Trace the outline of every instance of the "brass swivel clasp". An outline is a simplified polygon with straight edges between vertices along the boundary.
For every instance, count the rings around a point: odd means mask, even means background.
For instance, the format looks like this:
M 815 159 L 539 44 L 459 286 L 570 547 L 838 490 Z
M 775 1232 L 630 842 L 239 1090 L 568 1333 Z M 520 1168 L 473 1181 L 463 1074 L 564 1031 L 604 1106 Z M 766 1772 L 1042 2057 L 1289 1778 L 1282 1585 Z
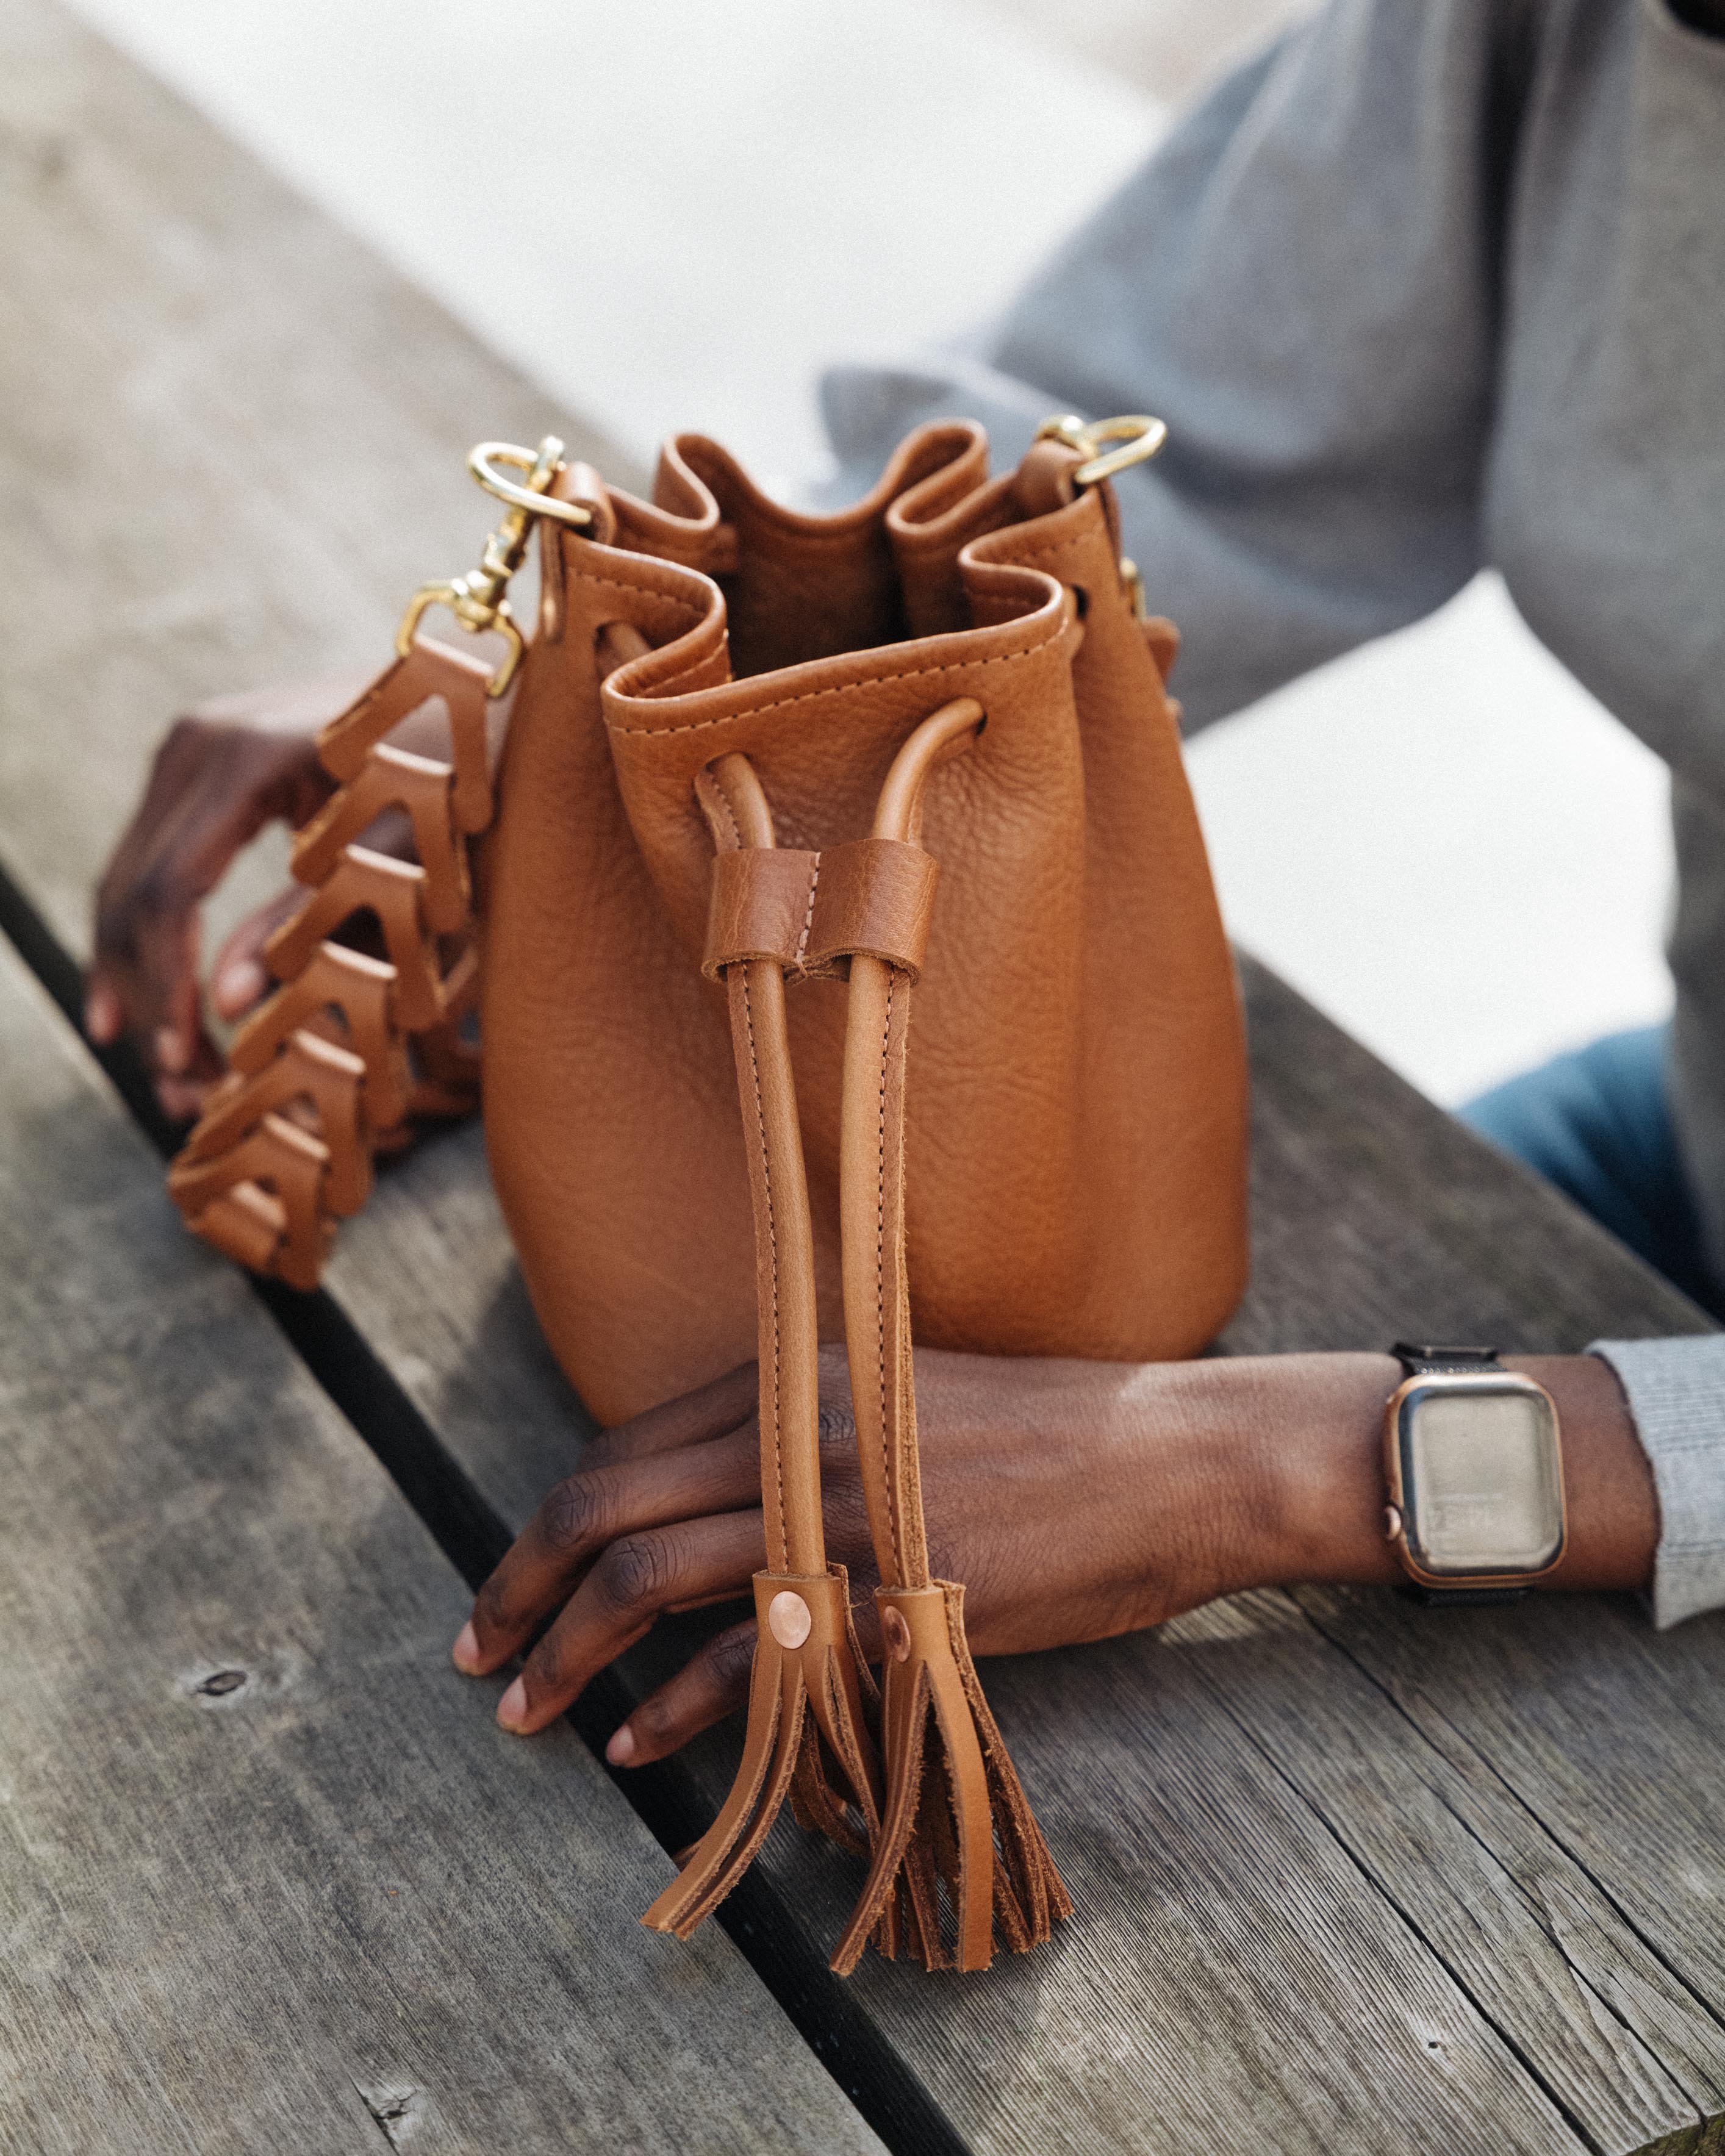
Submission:
M 524 649 L 525 639 L 507 602 L 507 588 L 524 560 L 534 520 L 545 516 L 580 529 L 592 525 L 589 509 L 552 497 L 547 490 L 563 468 L 563 442 L 548 434 L 534 452 L 505 442 L 478 444 L 468 457 L 468 469 L 478 485 L 508 505 L 507 512 L 485 542 L 479 567 L 461 577 L 423 585 L 411 598 L 397 634 L 398 653 L 407 656 L 423 615 L 434 606 L 446 606 L 463 629 L 471 634 L 497 633 L 507 648 L 487 687 L 490 696 L 501 696 L 513 679 Z M 511 471 L 525 475 L 519 481 L 508 475 Z
M 1089 423 L 1072 413 L 1051 417 L 1038 429 L 1036 439 L 1056 439 L 1087 458 L 1072 475 L 1075 485 L 1088 486 L 1156 455 L 1166 444 L 1168 430 L 1163 420 L 1147 415 L 1127 415 Z M 1111 449 L 1104 447 L 1108 442 L 1118 444 Z
M 1039 428 L 1036 438 L 1057 439 L 1086 458 L 1071 475 L 1075 486 L 1086 487 L 1157 454 L 1166 444 L 1168 431 L 1164 421 L 1149 415 L 1124 415 L 1088 424 L 1076 414 L 1052 416 Z M 1129 557 L 1122 557 L 1118 568 L 1137 619 L 1147 619 L 1147 608 L 1139 570 Z

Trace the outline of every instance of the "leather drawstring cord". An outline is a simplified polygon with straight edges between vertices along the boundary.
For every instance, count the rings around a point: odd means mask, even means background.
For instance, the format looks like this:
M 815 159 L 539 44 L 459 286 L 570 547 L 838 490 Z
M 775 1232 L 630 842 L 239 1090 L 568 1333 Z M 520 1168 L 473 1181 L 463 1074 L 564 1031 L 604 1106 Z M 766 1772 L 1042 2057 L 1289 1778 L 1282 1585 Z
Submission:
M 819 1486 L 818 1353 L 813 1234 L 785 1014 L 785 973 L 775 957 L 735 958 L 714 968 L 726 981 L 752 1196 L 757 1260 L 762 1487 L 769 1568 L 753 1580 L 758 1625 L 743 1755 L 734 1784 L 716 1819 L 643 1920 L 649 1928 L 686 1938 L 735 1884 L 757 1851 L 788 1794 L 798 1823 L 821 1830 L 855 1854 L 866 1856 L 879 1832 L 879 1773 L 863 1702 L 866 1673 L 853 1630 L 846 1570 L 825 1560 Z M 720 859 L 741 852 L 745 870 L 776 847 L 770 808 L 747 757 L 724 755 L 696 783 Z
M 1072 1909 L 983 1696 L 963 1630 L 962 1585 L 930 1576 L 918 1461 L 904 1214 L 905 1090 L 912 970 L 886 957 L 855 953 L 850 959 L 841 1135 L 841 1236 L 848 1354 L 862 1475 L 882 1584 L 876 1594 L 884 1642 L 882 1727 L 886 1790 L 883 1824 L 865 1886 L 831 1966 L 849 1974 L 870 1936 L 901 1929 L 909 1950 L 928 1968 L 984 1969 L 991 1960 L 996 1919 L 1007 1945 L 1024 1951 Z M 981 705 L 966 698 L 942 707 L 914 731 L 894 761 L 879 800 L 872 839 L 876 844 L 916 844 L 923 785 L 935 765 L 970 745 L 985 721 Z M 954 1932 L 950 1949 L 942 1937 L 940 1887 L 945 1881 Z
M 983 1697 L 964 1635 L 962 1587 L 930 1574 L 918 1463 L 904 1221 L 905 1088 L 910 1004 L 928 933 L 937 866 L 919 842 L 922 788 L 937 764 L 967 748 L 985 723 L 982 705 L 964 698 L 942 707 L 914 730 L 888 770 L 870 837 L 817 853 L 777 848 L 767 798 L 745 757 L 721 756 L 696 783 L 716 848 L 704 972 L 726 983 L 754 1206 L 758 1280 L 762 1495 L 770 1568 L 754 1581 L 759 1630 L 742 1767 L 720 1816 L 645 1921 L 685 1937 L 730 1888 L 758 1849 L 788 1790 L 797 1818 L 871 1859 L 867 1882 L 832 1964 L 849 1974 L 870 1938 L 890 1957 L 901 1946 L 930 1968 L 987 1966 L 996 1933 L 1019 1950 L 1042 1940 L 1070 1907 Z M 784 1013 L 787 978 L 849 976 L 843 1091 L 840 1177 L 845 1317 L 862 1481 L 882 1586 L 877 1593 L 885 1651 L 881 1722 L 886 1795 L 860 1717 L 875 1695 L 855 1645 L 843 1568 L 826 1565 L 820 1517 L 816 1315 L 812 1232 Z M 836 1792 L 826 1772 L 829 1758 L 849 1787 Z

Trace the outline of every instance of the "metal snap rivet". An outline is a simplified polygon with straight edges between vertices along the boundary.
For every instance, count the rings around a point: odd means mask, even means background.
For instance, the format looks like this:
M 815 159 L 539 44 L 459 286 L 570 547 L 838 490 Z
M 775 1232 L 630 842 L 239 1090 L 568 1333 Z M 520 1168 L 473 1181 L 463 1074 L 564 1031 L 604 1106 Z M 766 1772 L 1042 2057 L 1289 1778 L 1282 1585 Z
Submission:
M 908 1661 L 911 1650 L 911 1641 L 909 1626 L 904 1615 L 896 1607 L 889 1605 L 882 1612 L 880 1622 L 886 1649 L 894 1661 L 901 1664 Z
M 785 1589 L 775 1594 L 769 1604 L 768 1612 L 768 1628 L 776 1642 L 787 1650 L 800 1647 L 809 1637 L 813 1625 L 812 1614 L 806 1601 L 794 1591 Z

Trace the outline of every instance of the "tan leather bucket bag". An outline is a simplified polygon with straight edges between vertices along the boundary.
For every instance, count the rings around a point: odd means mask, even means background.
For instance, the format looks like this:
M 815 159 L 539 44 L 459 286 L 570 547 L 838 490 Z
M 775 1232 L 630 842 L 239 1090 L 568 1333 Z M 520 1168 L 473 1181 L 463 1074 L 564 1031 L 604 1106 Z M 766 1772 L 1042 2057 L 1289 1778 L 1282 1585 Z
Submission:
M 170 1175 L 191 1225 L 253 1267 L 314 1285 L 334 1219 L 363 1201 L 372 1153 L 421 1117 L 469 1105 L 480 1074 L 468 1018 L 478 993 L 486 1134 L 494 1178 L 544 1331 L 583 1400 L 610 1424 L 758 1356 L 768 1570 L 755 1582 L 760 1632 L 742 1766 L 729 1802 L 647 1921 L 685 1935 L 735 1883 L 783 1804 L 869 1861 L 868 1879 L 834 1966 L 848 1971 L 866 1943 L 966 1969 L 1040 1938 L 1068 1904 L 984 1702 L 963 1636 L 961 1587 L 931 1578 L 917 1471 L 911 1342 L 1002 1354 L 1160 1359 L 1195 1353 L 1228 1317 L 1244 1285 L 1246 1082 L 1238 995 L 1163 678 L 1177 645 L 1122 561 L 1108 472 L 1156 445 L 1157 422 L 1052 423 L 1016 471 L 991 481 L 982 430 L 957 422 L 919 429 L 863 502 L 825 519 L 777 506 L 711 441 L 684 436 L 665 450 L 650 505 L 613 490 L 558 452 L 475 451 L 475 472 L 512 505 L 480 572 L 418 595 L 394 664 L 321 742 L 338 792 L 297 842 L 295 872 L 315 894 L 271 952 L 284 985 L 235 1037 L 228 1079 Z M 824 1559 L 819 1485 L 817 1344 L 845 1340 L 886 1650 L 880 1697 L 856 1648 L 845 1573 Z M 416 631 L 433 601 L 511 640 L 495 672 Z M 524 653 L 502 595 L 535 522 L 542 536 L 539 625 Z M 446 713 L 447 756 L 409 753 L 388 737 L 434 699 Z M 416 864 L 373 853 L 362 838 L 391 806 L 412 819 Z M 494 806 L 488 743 L 504 696 L 514 697 Z M 331 940 L 362 920 L 368 947 Z

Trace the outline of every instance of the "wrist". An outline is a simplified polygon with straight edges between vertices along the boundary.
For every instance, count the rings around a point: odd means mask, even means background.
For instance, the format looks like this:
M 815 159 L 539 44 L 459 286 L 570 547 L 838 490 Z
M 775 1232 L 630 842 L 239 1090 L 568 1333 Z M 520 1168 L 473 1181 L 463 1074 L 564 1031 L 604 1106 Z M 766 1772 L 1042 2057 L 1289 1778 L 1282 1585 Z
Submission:
M 1243 1392 L 1252 1404 L 1252 1450 L 1271 1528 L 1262 1546 L 1262 1584 L 1397 1583 L 1404 1575 L 1384 1529 L 1384 1409 L 1403 1373 L 1389 1355 L 1357 1354 L 1262 1358 Z M 1660 1524 L 1651 1472 L 1615 1375 L 1597 1357 L 1509 1357 L 1504 1363 L 1540 1383 L 1556 1402 L 1562 1435 L 1568 1530 L 1564 1555 L 1543 1586 L 1591 1590 L 1640 1588 L 1651 1578 Z M 1246 1361 L 1221 1368 L 1255 1368 Z
M 1120 1394 L 1122 1474 L 1111 1479 L 1118 1503 L 1132 1491 L 1153 1494 L 1132 1532 L 1134 1625 L 1151 1625 L 1220 1595 L 1300 1581 L 1394 1582 L 1401 1576 L 1384 1534 L 1381 1438 L 1383 1410 L 1399 1374 L 1389 1355 L 1304 1354 L 1211 1359 L 1189 1363 L 1142 1366 Z
M 1642 1588 L 1651 1582 L 1660 1528 L 1657 1500 L 1651 1468 L 1615 1374 L 1599 1357 L 1583 1355 L 1563 1357 L 1504 1357 L 1504 1362 L 1543 1387 L 1557 1404 L 1562 1436 L 1567 1517 L 1565 1553 L 1543 1586 L 1594 1591 Z
M 1363 1352 L 1262 1358 L 1255 1394 L 1256 1440 L 1271 1522 L 1260 1584 L 1395 1584 L 1404 1576 L 1386 1532 L 1383 1438 L 1384 1408 L 1403 1374 L 1393 1356 Z

